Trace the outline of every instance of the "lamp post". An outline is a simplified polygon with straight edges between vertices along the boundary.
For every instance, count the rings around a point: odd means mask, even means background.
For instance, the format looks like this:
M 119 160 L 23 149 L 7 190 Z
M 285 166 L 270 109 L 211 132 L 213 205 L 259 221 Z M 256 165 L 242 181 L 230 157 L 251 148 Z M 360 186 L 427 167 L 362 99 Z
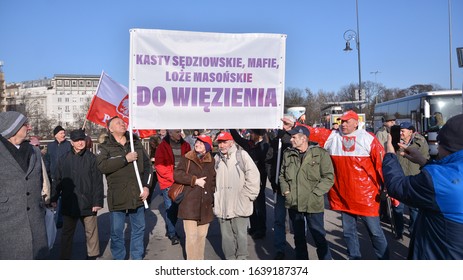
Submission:
M 356 13 L 357 27 L 357 31 L 352 30 L 350 29 L 344 32 L 344 38 L 346 42 L 346 46 L 344 50 L 345 51 L 352 51 L 352 49 L 350 46 L 350 42 L 351 40 L 355 40 L 356 47 L 358 54 L 358 67 L 359 89 L 359 100 L 362 100 L 362 92 L 361 71 L 360 48 L 359 27 L 358 6 L 358 0 L 356 0 Z M 360 105 L 360 109 L 361 111 L 361 107 Z

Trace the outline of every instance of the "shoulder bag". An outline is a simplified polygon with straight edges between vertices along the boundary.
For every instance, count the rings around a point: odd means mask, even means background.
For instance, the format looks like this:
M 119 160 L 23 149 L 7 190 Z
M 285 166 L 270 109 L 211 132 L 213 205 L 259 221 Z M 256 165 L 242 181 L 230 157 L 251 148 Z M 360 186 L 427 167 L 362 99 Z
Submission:
M 184 196 L 184 189 L 185 185 L 177 183 L 174 182 L 172 186 L 170 187 L 168 191 L 168 195 L 171 200 L 177 204 L 178 204 L 183 200 Z M 190 165 L 190 160 L 188 160 L 188 163 L 186 173 L 188 174 L 189 169 Z

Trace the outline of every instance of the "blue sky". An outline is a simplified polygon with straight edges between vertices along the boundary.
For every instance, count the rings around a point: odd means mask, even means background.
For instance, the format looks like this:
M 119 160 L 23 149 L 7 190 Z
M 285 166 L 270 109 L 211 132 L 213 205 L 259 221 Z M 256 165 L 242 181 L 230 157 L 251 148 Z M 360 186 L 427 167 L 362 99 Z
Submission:
M 139 1 L 103 0 L 94 1 L 86 0 L 73 1 L 55 0 L 46 1 L 0 0 L 0 58 L 4 63 L 3 69 L 7 83 L 51 77 L 55 74 L 100 74 L 102 70 L 119 82 L 128 86 L 129 74 L 129 29 L 136 28 L 234 33 L 270 33 L 287 34 L 286 49 L 286 88 L 308 88 L 315 92 L 321 90 L 337 92 L 341 87 L 358 82 L 357 52 L 352 41 L 353 52 L 343 52 L 345 42 L 343 35 L 346 30 L 356 28 L 355 0 L 307 0 L 303 1 L 247 0 L 222 1 L 216 0 Z M 450 89 L 449 29 L 448 0 L 358 0 L 361 55 L 362 81 L 376 81 L 390 88 L 405 88 L 415 84 L 433 83 Z M 455 48 L 463 46 L 463 0 L 451 0 L 453 88 L 461 88 L 463 80 L 463 68 L 458 68 Z

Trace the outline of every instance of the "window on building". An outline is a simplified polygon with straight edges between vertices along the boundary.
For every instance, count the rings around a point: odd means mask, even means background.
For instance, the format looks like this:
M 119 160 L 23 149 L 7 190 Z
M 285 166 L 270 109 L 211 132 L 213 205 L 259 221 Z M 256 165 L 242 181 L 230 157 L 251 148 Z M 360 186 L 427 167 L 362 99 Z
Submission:
M 70 82 L 69 80 L 65 80 L 64 83 L 64 84 L 67 88 L 68 86 L 69 88 Z
M 65 112 L 70 112 L 70 106 L 65 106 Z
M 62 98 L 60 97 L 56 100 L 61 103 L 62 102 Z

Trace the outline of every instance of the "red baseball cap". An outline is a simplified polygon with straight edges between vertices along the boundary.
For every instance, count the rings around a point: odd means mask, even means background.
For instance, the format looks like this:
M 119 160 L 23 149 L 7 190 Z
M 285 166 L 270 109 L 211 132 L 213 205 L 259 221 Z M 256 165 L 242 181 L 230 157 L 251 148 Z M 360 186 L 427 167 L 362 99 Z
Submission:
M 201 142 L 209 144 L 211 148 L 213 146 L 212 144 L 212 140 L 209 136 L 205 135 L 199 135 L 198 137 L 197 135 L 197 140 L 200 140 Z
M 338 118 L 338 120 L 346 121 L 350 119 L 354 119 L 358 121 L 359 118 L 357 113 L 352 110 L 351 110 L 344 112 L 341 117 Z
M 232 135 L 228 132 L 221 132 L 217 137 L 216 141 L 222 141 L 233 140 L 233 139 Z

